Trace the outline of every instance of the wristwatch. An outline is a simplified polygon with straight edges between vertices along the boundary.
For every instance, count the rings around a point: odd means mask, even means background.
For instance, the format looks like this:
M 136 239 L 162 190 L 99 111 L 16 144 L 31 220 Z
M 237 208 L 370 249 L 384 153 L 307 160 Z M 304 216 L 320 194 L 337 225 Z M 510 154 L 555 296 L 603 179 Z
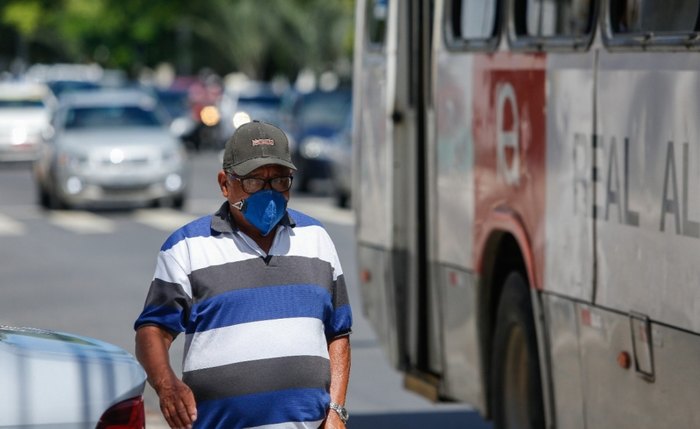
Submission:
M 330 401 L 329 408 L 332 410 L 336 412 L 343 423 L 346 424 L 349 418 L 349 415 L 346 409 L 341 405 Z

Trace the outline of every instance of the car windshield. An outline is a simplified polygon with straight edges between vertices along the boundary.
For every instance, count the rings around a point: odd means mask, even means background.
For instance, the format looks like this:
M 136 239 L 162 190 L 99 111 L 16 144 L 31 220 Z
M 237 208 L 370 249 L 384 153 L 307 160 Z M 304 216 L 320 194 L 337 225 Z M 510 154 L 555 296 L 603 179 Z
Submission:
M 339 92 L 314 96 L 310 96 L 304 99 L 297 116 L 297 121 L 305 127 L 318 126 L 326 126 L 336 129 L 340 129 L 345 122 L 347 113 L 351 106 L 349 96 L 343 93 Z
M 237 102 L 237 111 L 243 111 L 249 114 L 251 118 L 268 122 L 277 122 L 281 101 L 281 97 L 270 95 L 272 96 L 260 96 L 240 97 Z
M 67 112 L 65 124 L 65 129 L 117 127 L 160 127 L 162 124 L 155 112 L 150 110 L 146 110 L 137 106 L 111 106 L 109 107 L 85 107 L 73 108 Z
M 41 108 L 45 106 L 42 101 L 38 99 L 2 99 L 0 102 L 0 108 Z
M 277 96 L 269 95 L 271 96 L 240 96 L 238 99 L 238 106 L 254 106 L 262 108 L 273 109 L 279 109 L 281 102 L 281 97 Z
M 162 91 L 157 93 L 158 98 L 172 119 L 182 116 L 186 116 L 189 112 L 190 108 L 187 91 Z
M 93 82 L 83 81 L 65 81 L 62 80 L 58 81 L 52 81 L 47 83 L 47 84 L 56 97 L 61 97 L 67 94 L 74 92 L 87 91 L 92 90 L 96 90 L 100 88 L 99 84 Z

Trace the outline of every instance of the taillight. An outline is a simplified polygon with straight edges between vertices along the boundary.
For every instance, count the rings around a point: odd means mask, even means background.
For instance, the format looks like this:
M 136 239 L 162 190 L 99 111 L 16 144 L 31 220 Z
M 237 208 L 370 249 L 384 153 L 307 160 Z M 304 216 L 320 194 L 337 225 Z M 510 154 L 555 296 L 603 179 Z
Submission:
M 139 397 L 132 398 L 116 404 L 107 410 L 101 417 L 95 429 L 145 429 L 145 415 L 143 398 Z

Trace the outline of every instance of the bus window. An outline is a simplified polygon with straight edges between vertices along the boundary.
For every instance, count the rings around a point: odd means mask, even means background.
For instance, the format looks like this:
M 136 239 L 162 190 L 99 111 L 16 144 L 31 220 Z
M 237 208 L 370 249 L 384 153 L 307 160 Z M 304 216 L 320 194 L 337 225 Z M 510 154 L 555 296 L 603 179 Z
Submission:
M 367 2 L 366 17 L 367 23 L 366 27 L 368 32 L 368 39 L 371 45 L 384 45 L 385 41 L 386 24 L 388 13 L 388 0 L 368 0 Z
M 514 0 L 515 12 L 515 24 L 516 36 L 528 38 L 576 38 L 588 35 L 592 32 L 593 22 L 593 4 L 591 0 Z
M 486 39 L 490 38 L 494 35 L 496 27 L 496 13 L 497 9 L 496 0 L 452 0 L 451 21 L 452 36 L 456 39 L 466 40 L 475 39 Z
M 629 34 L 666 33 L 690 33 L 698 30 L 698 14 L 700 5 L 698 0 L 691 1 L 683 0 L 610 0 L 611 29 L 615 33 Z
M 492 50 L 497 46 L 499 31 L 499 0 L 451 0 L 446 3 L 444 18 L 444 35 L 446 44 L 450 49 Z

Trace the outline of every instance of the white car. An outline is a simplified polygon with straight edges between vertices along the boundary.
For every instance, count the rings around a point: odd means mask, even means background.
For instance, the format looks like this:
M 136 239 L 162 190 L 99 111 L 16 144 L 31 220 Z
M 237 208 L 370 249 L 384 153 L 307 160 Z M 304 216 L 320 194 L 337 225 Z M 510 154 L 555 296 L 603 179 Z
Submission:
M 0 82 L 0 161 L 7 162 L 24 162 L 36 160 L 43 133 L 48 129 L 52 110 L 55 106 L 55 99 L 46 85 L 36 83 L 14 82 Z
M 145 415 L 143 399 L 146 377 L 145 373 L 134 357 L 120 348 L 95 339 L 46 330 L 0 326 L 0 422 L 0 428 L 53 428 L 72 429 L 85 428 L 106 429 L 110 428 L 143 429 L 145 424 Z
M 52 121 L 53 135 L 47 139 L 34 166 L 39 201 L 45 208 L 96 207 L 119 207 L 153 205 L 168 205 L 180 209 L 185 202 L 189 173 L 187 155 L 183 142 L 170 130 L 167 114 L 153 96 L 140 90 L 128 89 L 111 89 L 69 94 L 62 98 Z

